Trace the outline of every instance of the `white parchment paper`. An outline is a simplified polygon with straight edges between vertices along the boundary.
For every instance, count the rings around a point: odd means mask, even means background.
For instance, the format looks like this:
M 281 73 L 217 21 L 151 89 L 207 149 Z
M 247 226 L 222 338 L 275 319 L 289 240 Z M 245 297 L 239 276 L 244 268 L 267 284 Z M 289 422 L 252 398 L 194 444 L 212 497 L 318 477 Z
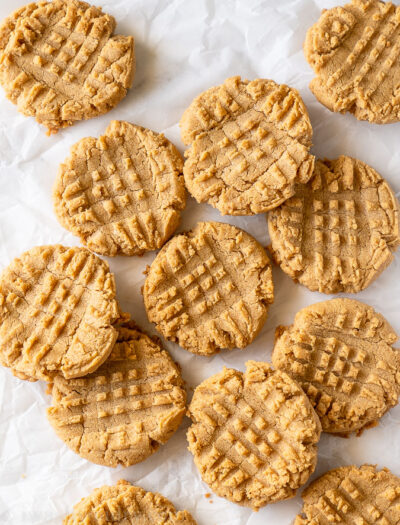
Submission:
M 387 178 L 398 195 L 400 191 L 400 124 L 381 126 L 358 122 L 355 118 L 331 113 L 316 101 L 307 86 L 313 75 L 303 55 L 302 46 L 307 28 L 318 19 L 320 11 L 343 1 L 323 0 L 96 0 L 118 20 L 117 32 L 134 35 L 136 43 L 137 72 L 133 87 L 124 101 L 113 111 L 102 117 L 78 124 L 49 138 L 33 119 L 21 116 L 0 90 L 0 267 L 5 267 L 12 258 L 35 245 L 54 243 L 77 245 L 77 239 L 62 228 L 53 214 L 51 192 L 58 165 L 68 154 L 70 146 L 83 137 L 101 135 L 111 119 L 122 119 L 161 131 L 183 151 L 177 124 L 184 109 L 199 92 L 237 73 L 249 79 L 264 77 L 289 84 L 299 90 L 309 110 L 314 130 L 314 154 L 331 159 L 343 153 L 365 160 Z M 143 463 L 126 469 L 112 469 L 91 464 L 73 453 L 56 436 L 46 420 L 45 409 L 51 403 L 43 382 L 31 383 L 18 380 L 6 369 L 0 369 L 0 525 L 58 525 L 77 501 L 95 488 L 124 478 L 148 490 L 159 491 L 182 509 L 188 509 L 200 525 L 289 525 L 301 507 L 300 497 L 264 508 L 256 513 L 214 496 L 209 500 L 204 495 L 211 490 L 202 482 L 186 447 L 185 433 L 189 422 L 186 418 L 180 429 L 165 446 Z M 295 284 L 276 267 L 274 271 L 276 299 L 264 328 L 254 343 L 244 351 L 234 350 L 209 358 L 195 356 L 168 342 L 166 346 L 181 365 L 189 391 L 205 378 L 221 370 L 224 365 L 243 370 L 248 359 L 270 360 L 275 326 L 291 323 L 296 312 L 304 306 L 329 298 Z M 368 462 L 391 468 L 395 474 L 400 475 L 400 406 L 385 415 L 378 427 L 367 431 L 359 438 L 344 439 L 323 435 L 320 444 L 317 470 L 313 477 L 339 465 Z M 140 291 L 144 278 L 142 272 L 154 257 L 153 253 L 141 257 L 108 259 L 115 276 L 121 304 L 143 328 L 155 333 L 147 320 Z M 400 251 L 393 264 L 368 289 L 356 296 L 382 312 L 400 334 Z M 200 220 L 222 220 L 242 227 L 267 246 L 268 240 L 265 215 L 244 218 L 222 217 L 209 205 L 198 205 L 190 197 L 180 227 L 187 229 Z M 26 1 L 22 0 L 0 0 L 0 18 L 4 17 Z

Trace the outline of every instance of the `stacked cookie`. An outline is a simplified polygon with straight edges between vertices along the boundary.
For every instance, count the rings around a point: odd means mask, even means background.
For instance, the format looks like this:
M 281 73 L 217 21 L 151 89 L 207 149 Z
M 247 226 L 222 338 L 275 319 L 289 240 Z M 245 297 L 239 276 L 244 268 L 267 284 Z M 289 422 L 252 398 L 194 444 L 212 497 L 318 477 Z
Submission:
M 175 235 L 186 203 L 185 186 L 198 203 L 207 202 L 222 214 L 247 216 L 267 212 L 273 260 L 296 282 L 321 293 L 356 293 L 368 287 L 391 262 L 400 242 L 399 203 L 387 182 L 366 163 L 343 155 L 334 160 L 318 160 L 311 154 L 312 128 L 305 105 L 296 89 L 264 79 L 250 81 L 233 77 L 197 96 L 179 121 L 186 160 L 163 135 L 128 122 L 112 121 L 101 138 L 82 138 L 60 166 L 53 190 L 55 212 L 61 224 L 81 239 L 85 249 L 52 245 L 33 248 L 14 260 L 0 275 L 0 362 L 21 379 L 47 381 L 53 401 L 47 416 L 57 435 L 74 451 L 91 462 L 107 466 L 130 466 L 146 459 L 175 433 L 186 411 L 192 422 L 186 437 L 202 479 L 221 497 L 253 509 L 294 496 L 315 470 L 321 431 L 343 436 L 372 427 L 397 402 L 400 391 L 400 352 L 392 346 L 398 338 L 385 318 L 364 302 L 341 298 L 318 303 L 299 311 L 291 327 L 278 326 L 272 358 L 275 370 L 266 362 L 248 361 L 246 372 L 226 368 L 198 385 L 188 408 L 181 370 L 158 340 L 147 336 L 118 306 L 114 278 L 107 263 L 92 252 L 105 256 L 137 256 L 160 249 L 147 271 L 142 294 L 148 318 L 164 338 L 199 356 L 211 356 L 222 350 L 247 347 L 261 331 L 274 297 L 271 263 L 265 250 L 248 232 L 222 222 L 199 222 L 192 230 Z M 132 37 L 114 36 L 115 19 L 79 0 L 56 0 L 26 6 L 9 17 L 2 26 L 0 80 L 9 98 L 27 115 L 34 115 L 50 132 L 108 111 L 124 96 L 132 81 L 134 61 Z M 319 99 L 334 111 L 352 111 L 357 117 L 380 122 L 399 120 L 397 92 L 384 104 L 381 97 L 394 83 L 390 70 L 397 44 L 392 45 L 386 19 L 396 26 L 400 10 L 382 2 L 354 0 L 351 5 L 325 12 L 307 34 L 305 53 L 318 75 L 310 87 Z M 365 465 L 331 471 L 305 489 L 303 513 L 295 523 L 314 525 L 330 522 L 397 523 L 400 480 L 388 471 Z M 101 487 L 77 504 L 65 523 L 194 523 L 188 511 L 178 511 L 162 496 L 121 481 L 114 487 Z M 365 48 L 379 29 L 383 34 L 366 58 Z M 375 66 L 380 54 L 387 56 L 383 71 Z M 377 93 L 376 78 L 385 86 Z
M 48 409 L 48 419 L 61 439 L 76 452 L 93 462 L 109 466 L 136 464 L 149 456 L 177 430 L 185 411 L 186 394 L 179 368 L 160 344 L 147 336 L 120 309 L 117 302 L 114 278 L 105 262 L 84 248 L 71 248 L 55 245 L 32 249 L 13 261 L 0 277 L 1 319 L 0 338 L 1 349 L 0 362 L 11 369 L 16 376 L 33 381 L 41 379 L 49 382 L 54 405 Z

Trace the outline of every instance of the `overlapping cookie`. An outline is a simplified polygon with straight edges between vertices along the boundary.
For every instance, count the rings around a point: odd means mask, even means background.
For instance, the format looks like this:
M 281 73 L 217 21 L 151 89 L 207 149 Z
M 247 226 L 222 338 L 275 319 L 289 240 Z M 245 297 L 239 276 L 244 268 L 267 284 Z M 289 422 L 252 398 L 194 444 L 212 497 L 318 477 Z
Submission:
M 142 255 L 145 251 L 159 249 L 173 233 L 179 224 L 180 212 L 185 206 L 185 191 L 182 173 L 183 161 L 178 151 L 163 135 L 127 122 L 112 121 L 103 136 L 97 139 L 91 137 L 82 139 L 71 148 L 71 154 L 60 167 L 53 191 L 55 210 L 60 223 L 80 238 L 89 249 L 104 255 Z
M 59 374 L 66 378 L 80 377 L 96 370 L 108 357 L 117 338 L 117 331 L 113 325 L 120 317 L 116 296 L 114 277 L 110 271 L 107 263 L 84 248 L 66 247 L 59 245 L 50 245 L 32 248 L 13 261 L 0 275 L 0 363 L 10 368 L 20 378 L 34 380 L 41 379 L 50 381 Z
M 100 525 L 123 525 L 127 524 L 136 525 L 159 525 L 163 524 L 174 525 L 196 525 L 195 521 L 187 511 L 177 511 L 171 502 L 157 493 L 147 492 L 139 487 L 133 486 L 125 480 L 120 480 L 115 486 L 103 486 L 95 490 L 89 495 L 76 504 L 72 513 L 64 519 L 63 525 L 80 525 L 84 523 Z
M 165 443 L 177 429 L 185 413 L 186 394 L 180 372 L 168 353 L 149 337 L 139 330 L 133 322 L 127 321 L 117 325 L 118 338 L 110 356 L 104 364 L 93 373 L 81 378 L 67 379 L 57 375 L 52 385 L 53 406 L 48 409 L 48 419 L 58 435 L 70 448 L 83 457 L 95 463 L 113 467 L 121 464 L 126 467 L 144 460 L 158 449 L 160 445 Z
M 309 485 L 302 494 L 304 502 L 302 514 L 297 516 L 294 525 L 323 525 L 331 523 L 393 525 L 400 523 L 400 508 L 399 504 L 400 492 L 400 479 L 387 469 L 377 470 L 375 466 L 369 465 L 364 465 L 359 468 L 355 466 L 348 466 L 335 469 L 328 472 Z
M 273 299 L 273 287 L 271 266 L 265 250 L 253 237 L 238 228 L 228 224 L 213 222 L 200 222 L 192 231 L 175 236 L 160 251 L 148 270 L 143 292 L 145 306 L 149 320 L 155 324 L 157 329 L 165 338 L 175 342 L 189 351 L 202 355 L 210 355 L 222 349 L 243 348 L 252 342 L 261 329 L 266 319 L 269 306 Z
M 293 325 L 289 327 L 278 327 L 272 361 L 275 367 L 286 372 L 298 382 L 310 399 L 320 419 L 323 431 L 344 434 L 362 429 L 375 424 L 378 419 L 397 403 L 400 392 L 400 350 L 391 347 L 398 338 L 387 321 L 371 307 L 358 301 L 342 298 L 321 302 L 304 308 L 297 313 Z
M 198 202 L 208 202 L 223 214 L 238 215 L 252 215 L 272 209 L 293 195 L 295 182 L 306 183 L 312 175 L 315 158 L 308 152 L 311 146 L 312 130 L 307 111 L 299 94 L 296 90 L 285 85 L 278 85 L 273 80 L 259 79 L 250 81 L 232 77 L 219 86 L 211 88 L 198 96 L 184 113 L 180 122 L 182 140 L 189 148 L 185 153 L 184 177 L 187 188 Z
M 296 185 L 295 195 L 268 215 L 268 223 L 271 240 L 271 247 L 275 260 L 288 275 L 313 291 L 318 291 L 329 294 L 341 292 L 356 293 L 366 288 L 393 260 L 393 252 L 400 246 L 399 204 L 390 186 L 373 168 L 358 160 L 345 156 L 341 156 L 334 160 L 317 160 L 312 179 L 305 185 Z
M 202 382 L 196 389 L 189 408 L 189 414 L 193 422 L 187 433 L 190 450 L 194 456 L 195 463 L 203 479 L 216 494 L 238 504 L 257 510 L 264 505 L 292 497 L 300 486 L 305 484 L 315 468 L 317 457 L 317 445 L 321 430 L 320 422 L 308 399 L 299 385 L 284 372 L 272 370 L 269 364 L 249 361 L 245 373 L 232 369 L 226 369 Z
M 310 88 L 319 101 L 332 111 L 353 113 L 358 119 L 380 124 L 400 121 L 399 59 L 400 45 L 399 41 L 400 31 L 400 7 L 380 0 L 353 0 L 346 5 L 323 11 L 319 20 L 308 30 L 304 46 L 305 57 L 317 74 L 310 84 Z
M 78 0 L 54 0 L 50 2 L 31 3 L 16 11 L 5 20 L 0 28 L 0 82 L 8 97 L 25 116 L 35 116 L 37 121 L 47 127 L 49 133 L 53 133 L 80 120 L 87 119 L 103 114 L 110 110 L 124 97 L 132 83 L 135 65 L 133 38 L 120 35 L 113 35 L 116 23 L 113 17 L 104 13 L 98 8 Z

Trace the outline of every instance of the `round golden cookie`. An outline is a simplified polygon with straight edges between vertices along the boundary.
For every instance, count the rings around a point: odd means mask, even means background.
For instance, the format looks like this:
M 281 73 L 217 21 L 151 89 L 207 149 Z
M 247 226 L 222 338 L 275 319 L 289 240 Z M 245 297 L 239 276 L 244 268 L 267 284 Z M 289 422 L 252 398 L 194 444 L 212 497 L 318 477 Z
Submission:
M 175 342 L 191 352 L 202 355 L 211 355 L 222 349 L 243 348 L 250 344 L 260 331 L 266 319 L 269 306 L 273 301 L 273 286 L 270 262 L 264 249 L 255 239 L 242 230 L 229 224 L 213 222 L 200 222 L 193 230 L 176 236 L 160 251 L 148 270 L 143 292 L 145 306 L 149 320 L 155 324 L 158 331 L 167 339 Z
M 147 492 L 140 487 L 134 486 L 124 480 L 119 480 L 115 486 L 103 486 L 94 490 L 90 495 L 84 498 L 74 506 L 73 513 L 64 518 L 63 525 L 80 525 L 84 524 L 103 525 L 159 525 L 163 524 L 174 525 L 196 525 L 195 521 L 187 511 L 177 511 L 171 502 L 158 493 Z
M 179 426 L 186 410 L 186 396 L 180 371 L 166 351 L 156 342 L 139 330 L 133 322 L 125 322 L 116 326 L 118 330 L 118 338 L 110 356 L 104 364 L 93 373 L 84 377 L 67 380 L 57 375 L 52 386 L 53 405 L 47 410 L 48 419 L 59 437 L 76 453 L 94 463 L 114 467 L 121 464 L 126 467 L 144 460 L 156 451 L 160 445 L 166 443 Z
M 400 121 L 400 94 L 398 77 L 400 72 L 399 59 L 400 45 L 399 41 L 400 33 L 400 6 L 377 0 L 355 0 L 341 7 L 324 10 L 319 20 L 308 30 L 304 46 L 305 56 L 317 76 L 310 82 L 310 88 L 318 100 L 333 112 L 350 112 L 358 119 L 381 124 Z
M 257 510 L 264 505 L 292 497 L 300 486 L 304 484 L 315 469 L 317 458 L 317 445 L 321 431 L 320 422 L 308 399 L 298 384 L 283 371 L 273 371 L 268 363 L 248 361 L 245 373 L 228 368 L 204 381 L 197 387 L 189 407 L 189 415 L 193 422 L 187 433 L 190 451 L 203 479 L 217 495 L 244 506 Z
M 173 233 L 179 224 L 180 212 L 185 206 L 185 191 L 182 173 L 183 161 L 178 151 L 163 135 L 127 122 L 112 121 L 103 136 L 97 139 L 91 137 L 82 139 L 72 147 L 70 156 L 60 167 L 53 191 L 54 202 L 56 215 L 63 226 L 79 237 L 88 248 L 103 255 L 142 255 L 145 251 L 159 249 Z
M 312 174 L 315 159 L 309 152 L 312 136 L 312 128 L 306 108 L 297 90 L 284 85 L 278 85 L 273 80 L 259 79 L 250 81 L 232 77 L 219 86 L 211 88 L 198 96 L 184 113 L 180 122 L 182 141 L 190 147 L 185 153 L 184 177 L 187 188 L 198 202 L 207 202 L 217 209 L 224 215 L 252 215 L 272 209 L 293 195 L 295 182 L 306 183 Z
M 51 245 L 32 248 L 14 260 L 0 275 L 0 364 L 11 368 L 19 378 L 34 380 L 50 380 L 59 374 L 67 378 L 83 376 L 97 369 L 109 355 L 117 338 L 117 332 L 112 324 L 120 317 L 116 296 L 114 277 L 110 272 L 108 264 L 84 248 Z
M 311 290 L 329 294 L 341 292 L 356 293 L 366 288 L 393 261 L 393 252 L 400 246 L 399 204 L 393 192 L 386 181 L 373 169 L 361 161 L 345 156 L 341 156 L 334 160 L 317 161 L 312 179 L 305 185 L 297 185 L 295 195 L 276 209 L 269 213 L 268 222 L 272 252 L 276 261 L 288 275 Z
M 108 112 L 124 97 L 132 83 L 135 65 L 133 38 L 113 34 L 116 23 L 113 17 L 104 13 L 98 8 L 77 0 L 54 0 L 50 2 L 32 3 L 16 11 L 4 20 L 0 28 L 0 82 L 9 98 L 25 116 L 33 116 L 52 133 L 77 121 L 94 117 Z
M 387 321 L 371 307 L 358 301 L 341 298 L 321 302 L 304 308 L 297 313 L 293 325 L 289 327 L 277 327 L 276 340 L 272 358 L 275 368 L 285 371 L 299 383 L 310 399 L 320 419 L 323 431 L 343 434 L 359 430 L 372 425 L 392 407 L 396 405 L 400 391 L 400 351 L 391 347 L 398 338 Z
M 304 502 L 302 514 L 297 516 L 294 525 L 329 525 L 333 523 L 365 525 L 369 524 L 384 525 L 394 525 L 400 523 L 400 507 L 398 503 L 400 495 L 400 478 L 394 475 L 386 468 L 379 471 L 372 465 L 363 465 L 359 468 L 352 466 L 346 466 L 331 470 L 317 479 L 304 490 L 302 497 Z

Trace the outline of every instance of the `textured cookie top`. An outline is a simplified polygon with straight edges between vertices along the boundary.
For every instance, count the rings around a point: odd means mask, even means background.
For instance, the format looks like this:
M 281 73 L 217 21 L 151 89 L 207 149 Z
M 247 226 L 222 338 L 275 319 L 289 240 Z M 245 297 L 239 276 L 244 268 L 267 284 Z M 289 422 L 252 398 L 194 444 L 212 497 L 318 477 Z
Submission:
M 221 349 L 244 348 L 255 338 L 265 322 L 269 305 L 273 300 L 273 287 L 271 266 L 265 250 L 253 237 L 238 228 L 228 224 L 212 222 L 201 222 L 191 231 L 174 237 L 159 253 L 149 268 L 143 291 L 146 310 L 149 320 L 155 323 L 158 331 L 166 338 L 177 343 L 184 348 L 194 353 L 205 355 L 213 354 Z
M 275 260 L 288 275 L 306 286 L 311 290 L 326 293 L 348 292 L 355 293 L 367 287 L 393 261 L 393 253 L 400 245 L 399 214 L 399 204 L 387 182 L 373 169 L 361 161 L 344 156 L 334 160 L 317 161 L 312 179 L 305 185 L 297 185 L 295 195 L 278 208 L 270 212 L 268 220 L 273 252 Z
M 295 519 L 295 525 L 328 525 L 335 523 L 349 525 L 365 525 L 369 524 L 386 525 L 395 525 L 400 523 L 400 508 L 399 504 L 400 492 L 400 479 L 394 475 L 387 469 L 377 470 L 373 465 L 364 465 L 359 468 L 352 466 L 341 467 L 328 472 L 316 480 L 303 492 L 302 496 L 304 501 L 303 514 Z
M 185 153 L 184 177 L 187 188 L 198 202 L 208 202 L 223 214 L 240 215 L 251 215 L 272 209 L 293 195 L 295 182 L 308 182 L 312 174 L 314 158 L 309 152 L 311 144 L 312 130 L 307 111 L 298 92 L 285 85 L 279 85 L 271 80 L 259 79 L 250 81 L 234 77 L 226 80 L 222 85 L 209 89 L 196 98 L 182 116 L 180 124 L 183 143 L 191 146 Z
M 64 519 L 63 525 L 80 525 L 84 524 L 97 525 L 124 525 L 128 524 L 135 525 L 196 525 L 195 521 L 187 511 L 177 511 L 171 502 L 159 494 L 145 491 L 139 487 L 133 486 L 127 481 L 121 480 L 114 486 L 104 486 L 95 490 L 88 496 L 75 505 L 73 513 Z
M 399 81 L 400 67 L 398 58 L 400 51 L 400 6 L 375 0 L 354 0 L 344 6 L 324 11 L 317 23 L 308 30 L 304 47 L 305 56 L 317 75 L 310 84 L 310 88 L 320 102 L 333 111 L 353 113 L 358 119 L 378 123 L 396 122 L 400 120 L 400 98 Z
M 109 111 L 125 96 L 132 82 L 135 63 L 132 38 L 119 35 L 112 36 L 115 26 L 115 19 L 98 8 L 77 0 L 54 0 L 50 2 L 32 3 L 18 10 L 5 20 L 0 28 L 0 82 L 9 98 L 25 116 L 33 116 L 51 132 L 57 132 L 59 128 L 68 126 L 79 120 L 91 118 Z
M 294 496 L 298 488 L 305 483 L 314 470 L 317 458 L 317 444 L 321 430 L 320 422 L 308 399 L 297 383 L 282 371 L 273 371 L 269 364 L 250 361 L 244 374 L 236 370 L 226 369 L 204 381 L 196 389 L 188 411 L 193 421 L 187 435 L 190 450 L 203 479 L 218 495 L 241 505 L 248 506 L 256 510 L 264 505 Z
M 158 449 L 160 445 L 166 442 L 177 429 L 185 412 L 186 394 L 180 372 L 168 353 L 155 342 L 135 327 L 134 323 L 127 322 L 117 326 L 118 330 L 118 338 L 110 356 L 104 364 L 93 373 L 85 377 L 66 380 L 59 376 L 55 378 L 52 388 L 53 406 L 48 409 L 48 418 L 58 435 L 72 450 L 92 462 L 113 467 L 121 464 L 126 467 L 144 460 Z
M 386 320 L 371 307 L 358 301 L 346 299 L 334 299 L 306 307 L 297 313 L 293 325 L 289 327 L 279 327 L 272 360 L 275 367 L 285 371 L 299 383 L 310 399 L 319 417 L 324 431 L 338 433 L 351 432 L 372 424 L 390 408 L 396 404 L 400 390 L 400 351 L 391 346 L 398 338 Z
M 55 209 L 58 219 L 69 230 L 80 237 L 83 243 L 92 250 L 103 255 L 142 255 L 145 251 L 159 249 L 179 225 L 180 212 L 185 206 L 185 191 L 182 173 L 183 161 L 178 151 L 163 135 L 126 122 L 112 121 L 103 136 L 98 139 L 85 137 L 72 147 L 70 156 L 60 167 L 53 191 Z
M 59 373 L 68 378 L 82 376 L 95 370 L 103 363 L 110 353 L 117 337 L 117 332 L 112 325 L 120 316 L 115 294 L 114 276 L 109 270 L 108 264 L 84 248 L 71 248 L 58 245 L 34 247 L 14 260 L 0 275 L 0 363 L 12 369 L 19 378 L 50 380 Z

